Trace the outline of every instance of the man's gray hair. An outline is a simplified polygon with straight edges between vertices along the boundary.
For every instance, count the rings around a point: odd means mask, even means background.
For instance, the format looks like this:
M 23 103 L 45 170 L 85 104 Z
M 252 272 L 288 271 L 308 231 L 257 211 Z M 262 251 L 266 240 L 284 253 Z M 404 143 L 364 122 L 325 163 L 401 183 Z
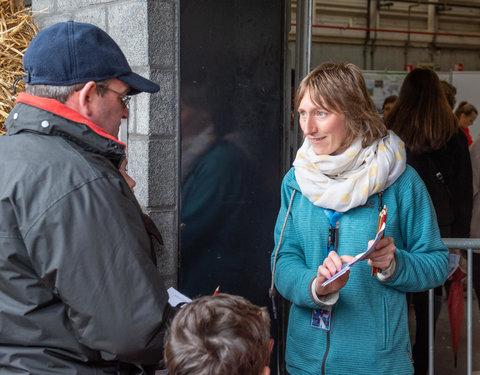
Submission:
M 74 92 L 79 91 L 85 86 L 86 82 L 84 83 L 78 83 L 73 85 L 65 86 L 41 85 L 33 85 L 25 84 L 26 93 L 32 95 L 47 98 L 54 99 L 58 101 L 64 105 L 68 99 Z M 109 80 L 105 80 L 96 82 L 97 91 L 99 95 L 103 96 L 106 87 Z

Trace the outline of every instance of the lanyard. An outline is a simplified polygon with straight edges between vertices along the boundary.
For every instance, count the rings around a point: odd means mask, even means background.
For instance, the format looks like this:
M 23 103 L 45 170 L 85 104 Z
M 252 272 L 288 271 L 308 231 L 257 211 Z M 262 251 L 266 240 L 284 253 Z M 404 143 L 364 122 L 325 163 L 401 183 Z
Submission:
M 330 251 L 337 250 L 338 246 L 339 220 L 343 214 L 343 212 L 339 212 L 329 209 L 322 208 L 325 214 L 329 220 L 330 223 L 329 230 L 327 248 L 327 256 Z

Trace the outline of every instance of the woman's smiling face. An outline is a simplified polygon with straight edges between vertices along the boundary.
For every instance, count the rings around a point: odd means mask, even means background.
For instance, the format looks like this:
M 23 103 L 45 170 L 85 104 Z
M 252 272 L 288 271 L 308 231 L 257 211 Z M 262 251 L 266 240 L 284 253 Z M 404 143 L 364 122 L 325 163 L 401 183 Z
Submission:
M 346 120 L 344 114 L 331 111 L 321 107 L 312 101 L 310 95 L 309 91 L 306 91 L 298 107 L 300 125 L 305 136 L 309 139 L 314 151 L 318 155 L 337 155 L 342 153 L 349 147 L 345 143 L 347 132 Z

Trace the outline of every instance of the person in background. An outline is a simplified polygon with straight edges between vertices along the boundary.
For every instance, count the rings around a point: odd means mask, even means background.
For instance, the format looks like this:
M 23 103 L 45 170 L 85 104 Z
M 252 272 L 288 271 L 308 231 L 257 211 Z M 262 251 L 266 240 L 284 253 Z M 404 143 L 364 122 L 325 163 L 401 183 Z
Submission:
M 407 163 L 413 167 L 424 181 L 434 206 L 441 236 L 448 238 L 469 238 L 472 201 L 472 172 L 466 137 L 459 129 L 456 118 L 448 102 L 437 74 L 429 69 L 416 68 L 407 75 L 401 87 L 398 99 L 387 120 L 387 127 L 392 130 L 405 142 L 407 153 Z M 415 374 L 426 374 L 428 369 L 428 291 L 413 294 L 416 322 L 415 343 L 413 347 Z M 435 322 L 441 309 L 442 286 L 435 289 Z
M 440 82 L 444 93 L 448 103 L 453 112 L 456 102 L 456 96 L 457 90 L 455 86 L 444 80 L 441 80 Z M 449 294 L 450 287 L 451 283 L 451 279 L 448 279 L 444 285 L 445 291 Z M 437 318 L 440 312 L 441 304 L 441 300 L 437 296 L 436 301 L 438 310 L 436 313 Z M 457 254 L 461 255 L 461 250 L 454 250 Z M 412 297 L 410 294 L 410 300 Z
M 413 374 L 405 292 L 425 290 L 442 284 L 447 276 L 448 250 L 442 243 L 437 223 L 431 220 L 434 210 L 423 182 L 412 168 L 406 165 L 404 143 L 392 132 L 387 130 L 368 92 L 361 70 L 353 64 L 333 62 L 319 65 L 303 79 L 296 94 L 296 105 L 305 139 L 297 154 L 292 168 L 285 176 L 282 185 L 281 205 L 275 229 L 276 248 L 272 254 L 272 275 L 278 292 L 291 303 L 286 346 L 286 364 L 290 375 L 318 374 Z M 367 262 L 360 262 L 329 284 L 324 283 L 365 250 L 377 232 L 379 213 L 386 206 L 388 213 L 384 238 L 377 242 Z M 372 275 L 372 266 L 379 269 Z
M 384 121 L 390 112 L 397 98 L 397 96 L 396 95 L 393 95 L 386 97 L 383 103 L 382 110 L 382 114 Z
M 142 218 L 142 210 L 119 170 L 125 159 L 125 145 L 117 139 L 121 120 L 128 117 L 130 96 L 143 92 L 155 93 L 159 86 L 133 72 L 120 48 L 109 35 L 94 25 L 69 21 L 55 24 L 39 32 L 31 42 L 23 58 L 27 92 L 18 95 L 16 104 L 6 122 L 8 133 L 0 138 L 0 248 L 0 372 L 12 374 L 153 374 L 162 356 L 166 324 L 170 309 L 164 282 L 151 258 L 152 246 Z
M 480 238 L 480 138 L 477 138 L 470 147 L 470 153 L 472 166 L 473 186 L 473 201 L 472 216 L 470 228 L 470 238 Z M 480 249 L 475 249 L 473 252 L 472 274 L 473 282 L 473 287 L 476 293 L 478 302 L 480 308 Z
M 173 320 L 166 339 L 165 348 L 165 358 L 168 375 L 270 375 L 269 365 L 270 355 L 273 343 L 270 339 L 270 318 L 266 309 L 254 305 L 243 297 L 222 293 L 212 296 L 205 296 L 194 300 L 179 311 Z
M 473 124 L 477 117 L 478 112 L 475 106 L 471 104 L 466 101 L 462 101 L 455 110 L 455 114 L 458 120 L 458 123 L 466 135 L 468 139 L 468 146 L 471 146 L 472 142 L 472 138 L 469 132 L 469 127 Z
M 142 207 L 142 217 L 144 222 L 145 228 L 150 236 L 152 244 L 151 249 L 151 259 L 157 267 L 157 258 L 155 250 L 155 245 L 163 246 L 164 244 L 163 238 L 158 228 L 152 219 L 144 212 Z M 121 164 L 119 170 L 133 194 L 136 182 L 127 172 L 127 166 L 128 162 L 126 158 Z
M 134 188 L 136 185 L 136 181 L 127 173 L 127 169 L 128 161 L 126 157 L 122 162 L 119 168 L 119 170 L 121 174 L 125 180 L 127 184 L 133 193 L 134 193 Z
M 456 96 L 457 90 L 455 86 L 444 80 L 440 80 L 441 84 L 447 100 L 452 110 L 452 112 L 455 107 L 456 101 Z

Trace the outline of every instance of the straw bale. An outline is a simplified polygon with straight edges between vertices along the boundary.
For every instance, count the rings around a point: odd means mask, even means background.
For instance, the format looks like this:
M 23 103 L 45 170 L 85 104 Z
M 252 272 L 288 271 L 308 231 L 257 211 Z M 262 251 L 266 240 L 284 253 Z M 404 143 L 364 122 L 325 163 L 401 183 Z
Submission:
M 12 86 L 16 78 L 20 77 L 24 74 L 22 63 L 23 54 L 31 41 L 38 31 L 38 28 L 34 21 L 34 16 L 30 8 L 26 8 L 21 0 L 0 0 L 0 136 L 6 132 L 4 123 L 15 102 L 15 96 L 11 92 Z M 17 85 L 17 93 L 24 91 L 24 83 L 21 79 Z

